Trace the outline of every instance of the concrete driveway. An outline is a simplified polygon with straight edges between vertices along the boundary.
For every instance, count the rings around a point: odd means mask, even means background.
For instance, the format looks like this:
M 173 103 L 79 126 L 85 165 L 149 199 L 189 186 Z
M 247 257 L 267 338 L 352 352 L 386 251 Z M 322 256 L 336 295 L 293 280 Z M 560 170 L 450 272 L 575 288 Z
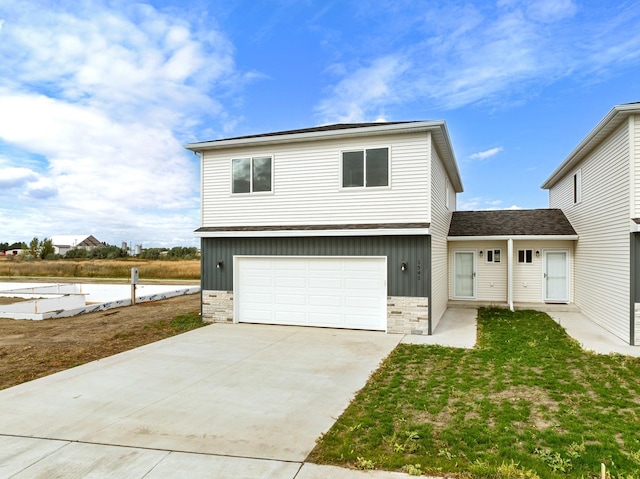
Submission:
M 315 445 L 315 439 L 328 430 L 382 359 L 397 345 L 403 336 L 375 332 L 242 324 L 232 325 L 215 324 L 127 352 L 8 389 L 0 391 L 0 477 L 32 478 L 43 477 L 124 477 L 131 478 L 198 477 L 313 477 L 313 467 L 301 474 L 301 463 Z

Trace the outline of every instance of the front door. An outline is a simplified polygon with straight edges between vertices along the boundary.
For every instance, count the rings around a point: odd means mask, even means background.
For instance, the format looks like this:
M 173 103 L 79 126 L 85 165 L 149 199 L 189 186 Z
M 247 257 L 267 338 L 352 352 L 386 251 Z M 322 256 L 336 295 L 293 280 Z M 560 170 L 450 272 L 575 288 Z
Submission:
M 565 303 L 569 302 L 569 285 L 568 262 L 568 251 L 544 251 L 544 301 L 549 302 L 554 302 Z
M 475 299 L 475 251 L 456 251 L 454 254 L 454 297 L 460 299 Z

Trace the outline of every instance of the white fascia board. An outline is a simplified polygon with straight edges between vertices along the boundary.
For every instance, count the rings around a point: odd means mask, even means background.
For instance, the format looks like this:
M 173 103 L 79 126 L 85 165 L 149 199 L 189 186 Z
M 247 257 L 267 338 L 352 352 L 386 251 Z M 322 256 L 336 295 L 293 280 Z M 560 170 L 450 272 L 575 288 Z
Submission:
M 447 241 L 457 242 L 472 241 L 506 241 L 510 239 L 516 241 L 546 241 L 569 240 L 579 240 L 579 235 L 527 235 L 505 236 L 501 236 L 448 236 Z
M 580 143 L 552 173 L 541 186 L 542 189 L 549 189 L 553 186 L 579 163 L 591 151 L 593 147 L 599 143 L 629 115 L 635 113 L 640 113 L 640 104 L 636 104 L 615 105 L 610 112 L 598 123 Z
M 205 142 L 193 143 L 185 145 L 185 148 L 196 152 L 230 147 L 274 144 L 295 142 L 327 138 L 351 137 L 364 136 L 374 134 L 395 133 L 399 133 L 419 131 L 424 131 L 441 128 L 445 124 L 443 120 L 436 121 L 424 121 L 393 124 L 387 125 L 383 124 L 370 126 L 298 133 L 258 136 Z
M 287 230 L 265 231 L 227 231 L 205 232 L 195 232 L 194 235 L 201 238 L 217 238 L 240 237 L 318 237 L 341 236 L 376 236 L 429 235 L 429 228 L 400 228 L 398 229 L 353 229 L 347 230 L 343 229 L 339 230 Z

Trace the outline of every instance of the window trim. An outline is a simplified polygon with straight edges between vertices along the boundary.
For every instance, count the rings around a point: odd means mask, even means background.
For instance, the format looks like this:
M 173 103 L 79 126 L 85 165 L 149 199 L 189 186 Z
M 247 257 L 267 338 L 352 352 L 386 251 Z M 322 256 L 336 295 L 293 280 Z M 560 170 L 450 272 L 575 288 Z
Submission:
M 391 164 L 392 150 L 390 145 L 381 145 L 379 146 L 372 146 L 342 149 L 339 153 L 339 184 L 340 190 L 347 191 L 353 191 L 389 189 L 391 186 Z M 366 150 L 387 149 L 387 185 L 371 186 L 366 185 L 367 170 L 366 169 L 367 159 Z M 349 153 L 352 152 L 363 152 L 363 186 L 344 186 L 344 168 L 343 163 L 344 157 L 344 153 Z
M 262 155 L 240 155 L 236 157 L 232 157 L 229 162 L 230 168 L 230 195 L 234 196 L 237 195 L 270 195 L 274 193 L 274 171 L 275 155 L 271 154 L 266 154 Z M 254 160 L 268 158 L 270 159 L 270 189 L 266 191 L 253 191 L 253 187 L 254 177 L 253 172 L 254 166 Z M 244 159 L 250 159 L 249 178 L 249 191 L 245 192 L 233 192 L 234 182 L 233 162 L 236 160 L 241 160 Z
M 500 264 L 501 262 L 501 256 L 502 258 L 501 249 L 499 248 L 490 248 L 486 250 L 485 257 L 485 262 L 491 264 Z M 495 255 L 496 251 L 498 256 L 498 260 L 496 262 L 495 259 Z M 491 260 L 490 258 L 491 255 Z
M 523 248 L 525 249 L 518 249 L 517 252 L 517 264 L 533 264 L 533 260 L 534 254 L 533 249 L 527 248 Z M 530 252 L 530 261 L 527 261 L 527 252 Z M 520 255 L 521 251 L 523 254 L 523 261 L 520 261 Z
M 573 175 L 573 204 L 577 204 L 581 203 L 582 197 L 582 188 L 581 169 L 578 169 Z

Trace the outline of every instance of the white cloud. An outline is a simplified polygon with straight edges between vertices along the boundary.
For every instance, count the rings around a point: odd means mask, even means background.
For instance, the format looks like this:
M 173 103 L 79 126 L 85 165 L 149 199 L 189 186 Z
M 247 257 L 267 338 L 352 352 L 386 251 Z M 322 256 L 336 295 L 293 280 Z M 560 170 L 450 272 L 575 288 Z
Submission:
M 339 82 L 332 90 L 332 99 L 321 102 L 317 109 L 318 113 L 324 118 L 331 118 L 338 122 L 356 122 L 368 120 L 369 112 L 364 107 L 368 110 L 376 110 L 377 106 L 392 103 L 399 99 L 399 92 L 393 87 L 403 75 L 409 66 L 401 57 L 388 56 L 374 61 L 371 65 L 359 68 L 351 75 Z M 385 116 L 378 111 L 375 116 Z M 339 71 L 339 67 L 333 67 L 332 70 Z
M 469 198 L 459 197 L 458 200 L 457 209 L 463 211 L 491 210 L 502 209 L 502 200 L 498 200 L 481 197 L 473 197 Z
M 102 240 L 117 243 L 121 240 L 158 244 L 178 238 L 185 244 L 194 243 L 193 230 L 199 226 L 199 160 L 183 148 L 196 124 L 194 117 L 218 121 L 219 129 L 234 122 L 215 99 L 217 91 L 224 93 L 229 85 L 240 86 L 248 80 L 235 70 L 232 45 L 209 24 L 198 29 L 175 15 L 165 14 L 148 5 L 121 3 L 116 11 L 107 3 L 62 1 L 50 5 L 35 1 L 14 3 L 9 10 L 0 6 L 3 23 L 0 33 L 0 63 L 4 68 L 0 81 L 0 155 L 4 145 L 32 159 L 26 169 L 4 152 L 0 185 L 20 189 L 15 204 L 24 206 L 1 211 L 14 232 L 25 238 L 87 231 Z
M 483 151 L 472 154 L 469 158 L 472 159 L 476 159 L 483 160 L 493 156 L 503 151 L 503 147 L 497 147 L 487 150 Z
M 393 14 L 384 8 L 379 11 L 389 25 L 388 30 L 397 36 L 400 30 L 393 27 L 394 23 L 405 25 L 406 34 L 412 41 L 394 41 L 390 36 L 383 54 L 363 49 L 361 63 L 342 65 L 331 70 L 340 79 L 319 104 L 318 111 L 325 122 L 347 119 L 364 119 L 377 116 L 380 110 L 410 103 L 423 103 L 425 108 L 453 109 L 472 104 L 510 105 L 571 74 L 580 74 L 594 82 L 593 73 L 618 64 L 634 65 L 640 61 L 640 37 L 636 34 L 640 11 L 632 6 L 610 9 L 603 5 L 602 15 L 584 16 L 572 0 L 503 0 L 495 4 L 456 5 L 446 2 L 405 4 L 406 12 Z M 384 64 L 392 65 L 389 59 L 395 59 L 399 67 L 381 68 Z M 370 94 L 370 88 L 376 93 L 380 84 L 384 85 L 384 94 Z M 378 36 L 375 44 L 385 44 Z

